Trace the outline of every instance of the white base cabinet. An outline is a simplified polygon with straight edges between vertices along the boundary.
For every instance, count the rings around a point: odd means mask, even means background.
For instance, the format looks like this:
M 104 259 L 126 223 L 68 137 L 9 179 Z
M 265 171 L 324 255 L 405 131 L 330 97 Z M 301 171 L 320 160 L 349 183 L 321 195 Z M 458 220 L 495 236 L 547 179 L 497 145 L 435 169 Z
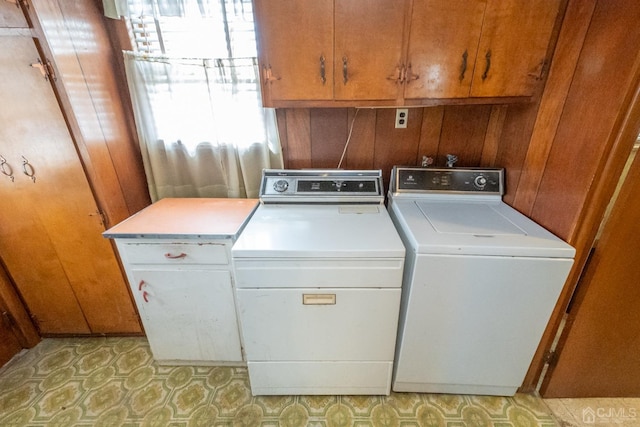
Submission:
M 179 241 L 159 239 L 115 239 L 123 261 L 131 288 L 154 357 L 160 364 L 243 364 L 240 335 L 236 313 L 230 256 L 231 240 L 220 240 L 186 239 Z

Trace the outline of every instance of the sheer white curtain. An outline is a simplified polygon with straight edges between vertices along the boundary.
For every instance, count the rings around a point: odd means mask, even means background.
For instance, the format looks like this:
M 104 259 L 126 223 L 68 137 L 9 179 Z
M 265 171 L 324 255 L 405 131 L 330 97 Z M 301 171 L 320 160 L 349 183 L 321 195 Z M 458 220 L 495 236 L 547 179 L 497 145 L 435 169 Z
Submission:
M 249 0 L 129 0 L 127 4 L 134 45 L 144 46 L 136 52 L 124 52 L 125 66 L 150 193 L 153 201 L 168 197 L 257 197 L 262 168 L 282 168 L 282 156 L 278 138 L 274 111 L 260 106 L 259 73 L 255 56 L 255 44 L 252 33 L 253 25 L 251 20 L 248 33 L 246 16 L 251 16 Z

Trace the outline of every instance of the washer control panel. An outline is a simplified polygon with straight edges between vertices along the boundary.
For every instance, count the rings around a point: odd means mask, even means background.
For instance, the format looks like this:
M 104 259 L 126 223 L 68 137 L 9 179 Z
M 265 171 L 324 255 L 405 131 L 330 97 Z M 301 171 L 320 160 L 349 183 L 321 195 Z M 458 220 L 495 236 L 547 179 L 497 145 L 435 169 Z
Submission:
M 414 192 L 437 193 L 478 193 L 500 195 L 504 195 L 504 169 L 500 168 L 433 168 L 399 167 L 393 167 L 391 187 L 393 193 Z
M 263 203 L 321 203 L 325 202 L 334 203 L 348 202 L 359 203 L 381 203 L 384 199 L 382 187 L 381 171 L 377 170 L 371 171 L 314 170 L 264 170 L 263 174 L 260 198 Z

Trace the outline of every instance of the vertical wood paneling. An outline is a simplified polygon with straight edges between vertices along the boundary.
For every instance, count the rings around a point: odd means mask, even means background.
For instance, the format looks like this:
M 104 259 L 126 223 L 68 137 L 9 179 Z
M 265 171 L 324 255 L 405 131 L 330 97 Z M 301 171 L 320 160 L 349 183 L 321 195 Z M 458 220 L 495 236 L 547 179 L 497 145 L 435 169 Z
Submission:
M 455 166 L 476 166 L 480 165 L 483 144 L 491 111 L 491 106 L 485 105 L 480 105 L 476 106 L 450 106 L 445 109 L 443 121 L 441 137 L 438 153 L 435 164 L 441 166 L 446 164 L 446 154 L 453 154 L 458 156 L 458 162 Z
M 443 120 L 445 107 L 439 106 L 437 107 L 423 108 L 423 118 L 421 128 L 421 132 L 419 144 L 417 161 L 421 164 L 423 156 L 431 157 L 435 160 L 439 150 L 440 137 L 442 130 Z
M 496 158 L 505 119 L 508 107 L 507 105 L 497 105 L 492 107 L 482 150 L 480 165 L 486 167 L 492 167 L 496 166 Z
M 640 8 L 637 2 L 630 0 L 624 3 L 599 1 L 593 15 L 559 125 L 547 162 L 533 209 L 531 217 L 562 238 L 571 239 L 599 163 L 607 156 L 608 142 L 630 84 L 640 44 Z
M 348 120 L 349 126 L 353 126 L 348 148 L 343 163 L 342 168 L 347 169 L 360 169 L 365 170 L 375 168 L 374 163 L 374 150 L 376 122 L 377 115 L 375 109 L 350 109 Z
M 281 145 L 281 149 L 283 154 L 283 164 L 284 168 L 290 168 L 289 163 L 288 146 L 287 129 L 287 110 L 283 109 L 279 109 L 275 111 L 276 115 L 276 119 L 279 139 Z
M 287 130 L 286 134 L 288 151 L 287 156 L 287 163 L 289 168 L 293 169 L 308 168 L 312 167 L 311 153 L 310 114 L 310 109 L 288 109 L 286 112 Z
M 311 158 L 311 164 L 313 168 L 317 168 L 332 169 L 337 167 L 347 139 L 348 131 L 347 126 L 348 113 L 348 109 L 334 109 L 324 108 L 322 109 L 311 109 L 310 114 Z
M 519 182 L 523 169 L 523 164 L 529 145 L 530 136 L 535 122 L 538 104 L 522 104 L 520 105 L 510 105 L 505 116 L 501 137 L 501 141 L 496 155 L 495 166 L 505 168 L 506 174 L 506 192 L 502 199 L 511 206 L 515 197 Z
M 559 35 L 554 58 L 562 58 L 552 62 L 542 99 L 540 108 L 531 139 L 515 197 L 512 202 L 515 208 L 530 216 L 546 164 L 546 159 L 549 155 L 560 120 L 572 79 L 596 2 L 596 0 L 571 0 L 568 4 L 566 14 L 572 19 L 565 19 Z

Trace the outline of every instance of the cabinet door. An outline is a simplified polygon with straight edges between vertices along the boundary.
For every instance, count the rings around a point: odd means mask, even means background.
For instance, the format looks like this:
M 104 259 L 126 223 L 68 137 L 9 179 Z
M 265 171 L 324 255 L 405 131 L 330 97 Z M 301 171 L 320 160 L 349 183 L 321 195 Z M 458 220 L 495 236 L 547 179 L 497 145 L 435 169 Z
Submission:
M 133 292 L 154 357 L 160 361 L 242 361 L 242 356 L 230 272 L 225 270 L 139 270 L 135 269 L 131 271 Z
M 487 4 L 475 68 L 471 92 L 471 97 L 532 96 L 541 78 L 549 42 L 559 9 L 560 0 L 515 0 L 511 1 L 489 0 Z
M 478 42 L 481 32 L 486 0 L 426 0 L 414 2 L 411 17 L 407 66 L 411 66 L 405 90 L 405 98 L 457 98 L 469 96 L 476 56 Z
M 28 66 L 38 60 L 38 54 L 31 36 L 0 36 L 0 92 L 6 102 L 0 103 L 0 153 L 6 161 L 4 171 L 13 171 L 13 178 L 0 174 L 0 255 L 42 334 L 71 333 L 124 333 L 141 332 L 135 310 L 110 243 L 100 235 L 104 228 L 83 169 L 50 85 L 36 69 Z
M 398 78 L 402 65 L 402 52 L 405 18 L 407 14 L 408 2 L 404 0 L 335 0 L 335 42 L 334 75 L 335 100 L 385 100 L 398 98 L 402 86 Z
M 316 0 L 311 2 L 255 0 L 255 5 L 260 48 L 259 53 L 262 71 L 263 87 L 266 98 L 264 102 L 267 107 L 270 100 L 329 100 L 333 98 L 333 0 Z

